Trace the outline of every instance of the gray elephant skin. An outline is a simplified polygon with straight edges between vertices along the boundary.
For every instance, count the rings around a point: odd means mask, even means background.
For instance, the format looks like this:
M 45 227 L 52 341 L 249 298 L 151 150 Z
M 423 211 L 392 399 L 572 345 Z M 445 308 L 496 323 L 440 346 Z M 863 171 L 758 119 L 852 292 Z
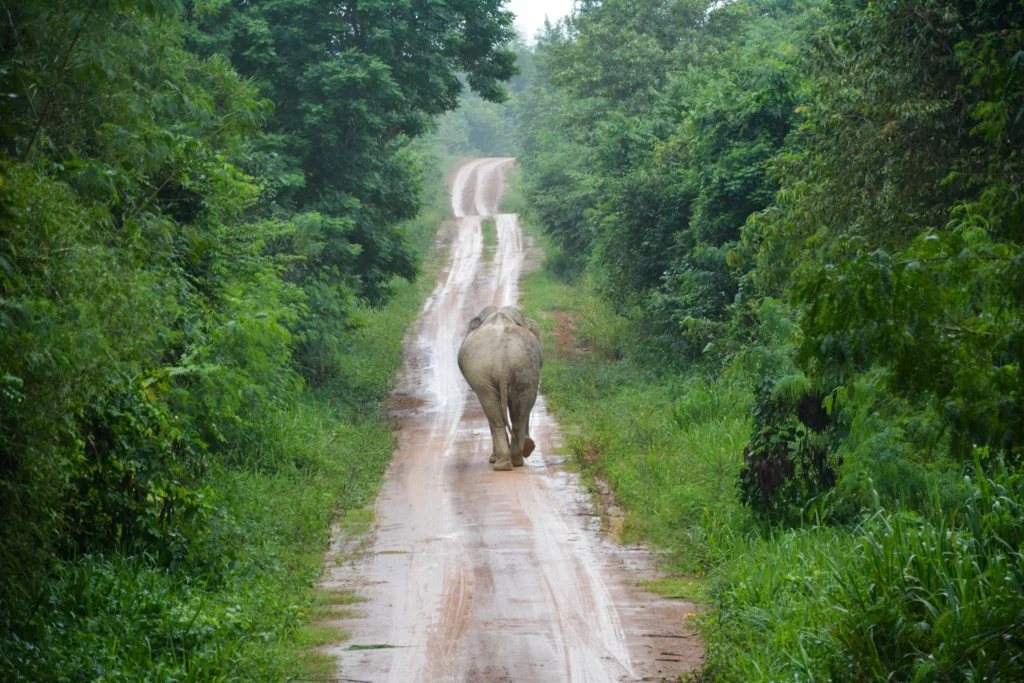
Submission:
M 470 322 L 468 332 L 458 352 L 458 365 L 464 377 L 476 394 L 487 417 L 492 437 L 493 449 L 490 460 L 495 471 L 507 471 L 524 464 L 524 458 L 529 457 L 535 446 L 529 435 L 529 418 L 538 394 L 543 353 L 537 321 L 525 317 L 514 307 L 490 307 L 484 309 Z M 507 438 L 506 428 L 512 439 Z

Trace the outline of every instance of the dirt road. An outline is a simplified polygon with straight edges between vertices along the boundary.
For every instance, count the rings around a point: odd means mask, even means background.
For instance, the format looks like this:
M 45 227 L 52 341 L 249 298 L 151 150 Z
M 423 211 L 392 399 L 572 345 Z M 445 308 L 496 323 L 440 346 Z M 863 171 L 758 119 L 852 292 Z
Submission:
M 336 623 L 353 634 L 350 640 L 324 650 L 339 656 L 340 680 L 397 683 L 462 681 L 486 683 L 567 681 L 592 683 L 663 679 L 697 668 L 702 649 L 694 633 L 684 628 L 684 615 L 694 609 L 689 603 L 661 599 L 636 587 L 639 580 L 654 577 L 652 557 L 641 548 L 619 546 L 601 536 L 587 494 L 578 487 L 577 476 L 562 469 L 563 457 L 553 454 L 562 437 L 540 398 L 531 424 L 538 451 L 514 472 L 493 472 L 487 461 L 492 448 L 486 419 L 457 366 L 456 355 L 469 320 L 486 305 L 515 305 L 526 250 L 516 215 L 497 213 L 509 159 L 483 159 L 464 163 L 452 176 L 452 207 L 456 218 L 447 265 L 406 343 L 406 363 L 393 402 L 400 427 L 398 447 L 376 506 L 377 528 L 370 547 L 356 559 L 330 562 L 326 586 L 352 588 L 367 598 L 359 617 Z M 492 261 L 484 263 L 481 217 L 495 217 L 499 243 Z

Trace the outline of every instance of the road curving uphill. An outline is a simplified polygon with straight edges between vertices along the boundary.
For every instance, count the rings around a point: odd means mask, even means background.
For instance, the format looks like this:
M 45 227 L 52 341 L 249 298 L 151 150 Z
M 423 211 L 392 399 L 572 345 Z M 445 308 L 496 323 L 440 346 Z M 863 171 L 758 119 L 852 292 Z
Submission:
M 644 548 L 619 546 L 601 536 L 586 493 L 579 486 L 577 476 L 561 469 L 562 457 L 551 454 L 562 437 L 539 397 L 530 426 L 538 451 L 513 472 L 493 472 L 488 462 L 492 438 L 480 405 L 460 373 L 455 359 L 469 321 L 486 305 L 516 305 L 526 246 L 515 215 L 498 213 L 505 172 L 515 160 L 491 158 L 465 162 L 452 179 L 453 226 L 448 263 L 407 341 L 405 364 L 397 390 L 398 447 L 376 506 L 377 527 L 367 550 L 354 561 L 328 562 L 326 586 L 354 589 L 368 600 L 360 605 L 359 616 L 336 624 L 352 633 L 351 640 L 324 650 L 339 657 L 340 679 L 398 683 L 427 682 L 618 682 L 673 677 L 698 668 L 703 650 L 695 634 L 684 626 L 684 615 L 694 609 L 689 603 L 665 600 L 636 588 L 639 579 L 653 577 L 653 558 Z M 484 263 L 481 218 L 494 217 L 499 242 L 493 260 Z

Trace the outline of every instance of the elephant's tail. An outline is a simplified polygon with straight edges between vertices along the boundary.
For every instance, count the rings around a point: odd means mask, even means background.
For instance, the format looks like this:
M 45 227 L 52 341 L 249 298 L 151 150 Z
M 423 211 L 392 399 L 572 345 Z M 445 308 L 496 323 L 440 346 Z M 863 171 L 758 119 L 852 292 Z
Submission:
M 511 437 L 513 431 L 509 420 L 508 407 L 509 382 L 507 378 L 502 378 L 499 382 L 499 389 L 500 405 L 503 422 Z

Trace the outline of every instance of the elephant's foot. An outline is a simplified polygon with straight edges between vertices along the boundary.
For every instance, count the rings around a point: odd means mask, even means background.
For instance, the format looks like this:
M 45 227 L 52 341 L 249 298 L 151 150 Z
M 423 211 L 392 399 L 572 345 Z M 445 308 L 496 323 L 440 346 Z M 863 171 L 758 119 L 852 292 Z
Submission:
M 524 441 L 523 448 L 523 458 L 528 458 L 532 453 L 535 449 L 535 443 L 530 437 L 526 437 Z
M 499 459 L 493 464 L 493 471 L 509 471 L 513 470 L 513 463 L 511 457 L 506 456 L 505 458 Z
M 512 454 L 511 460 L 513 467 L 520 467 L 524 466 L 524 457 L 521 455 Z
M 497 454 L 493 452 L 492 453 L 489 459 L 489 463 L 493 465 L 497 460 Z

